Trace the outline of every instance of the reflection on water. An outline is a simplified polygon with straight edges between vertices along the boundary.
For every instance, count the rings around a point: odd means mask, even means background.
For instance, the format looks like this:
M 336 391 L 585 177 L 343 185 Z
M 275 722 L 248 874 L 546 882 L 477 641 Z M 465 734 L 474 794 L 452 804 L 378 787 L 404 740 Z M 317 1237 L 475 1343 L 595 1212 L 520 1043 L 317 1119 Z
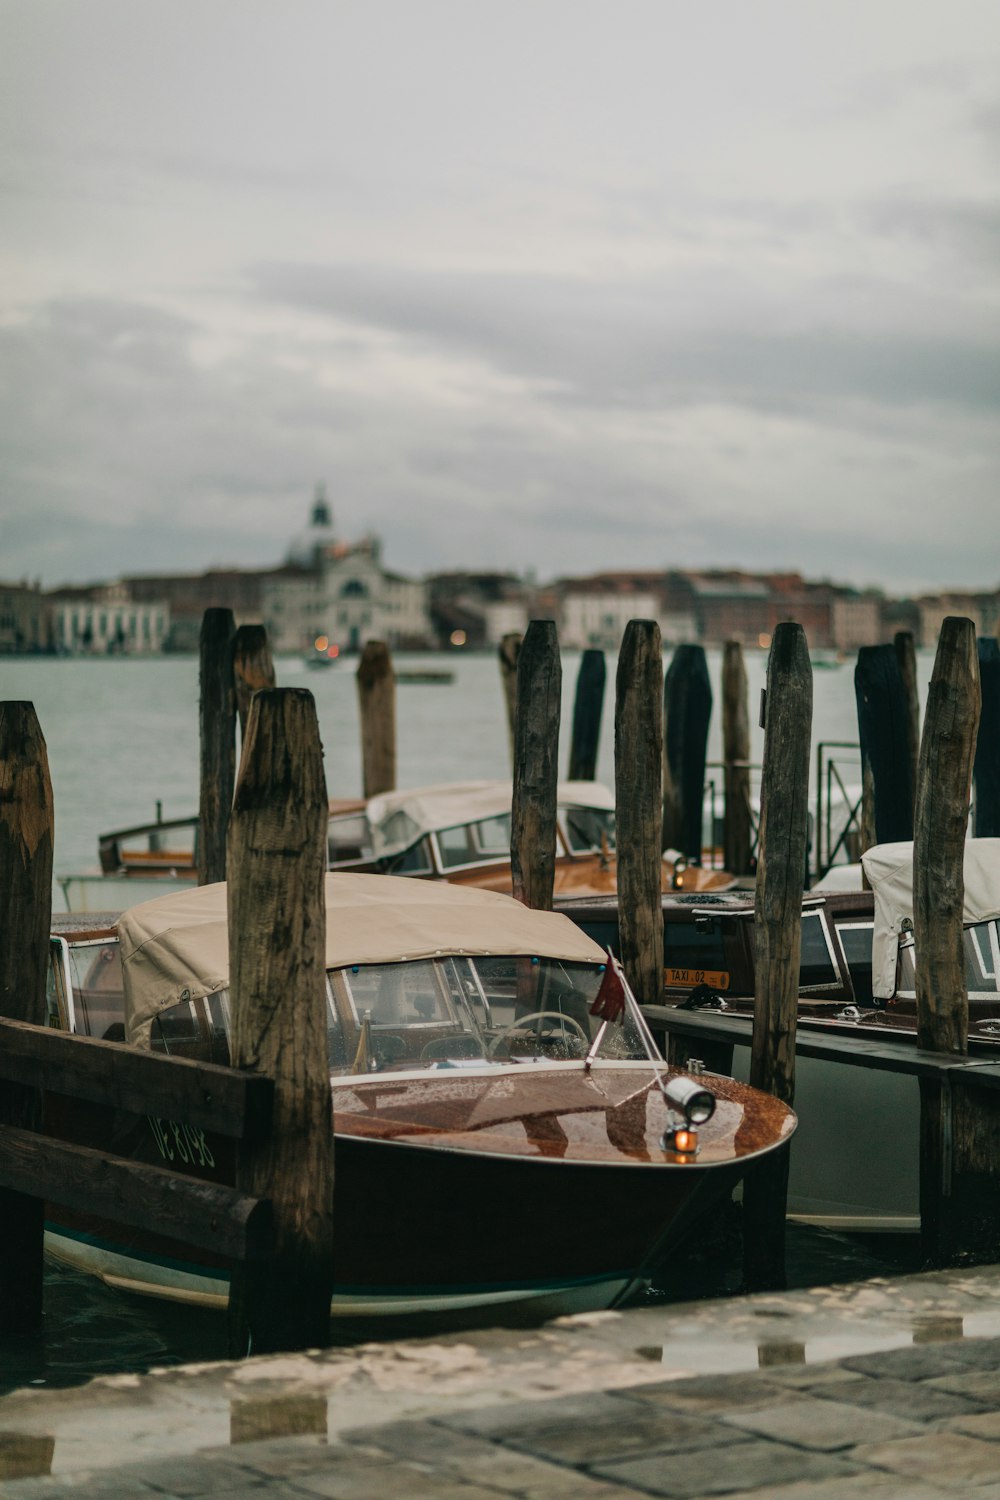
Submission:
M 236 1444 L 261 1440 L 306 1435 L 327 1436 L 327 1398 L 323 1396 L 308 1396 L 294 1395 L 259 1399 L 241 1399 L 230 1403 L 230 1444 Z
M 27 1478 L 51 1474 L 55 1442 L 52 1436 L 10 1432 L 0 1432 L 0 1479 Z

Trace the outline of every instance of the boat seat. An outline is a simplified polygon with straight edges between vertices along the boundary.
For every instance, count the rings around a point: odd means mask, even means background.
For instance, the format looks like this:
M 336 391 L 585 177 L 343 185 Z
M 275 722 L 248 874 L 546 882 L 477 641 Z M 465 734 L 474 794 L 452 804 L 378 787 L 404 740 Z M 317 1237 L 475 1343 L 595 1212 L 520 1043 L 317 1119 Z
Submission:
M 371 1051 L 379 1063 L 386 1063 L 396 1061 L 405 1055 L 407 1050 L 404 1039 L 400 1036 L 393 1034 L 384 1034 L 372 1032 L 370 1043 Z

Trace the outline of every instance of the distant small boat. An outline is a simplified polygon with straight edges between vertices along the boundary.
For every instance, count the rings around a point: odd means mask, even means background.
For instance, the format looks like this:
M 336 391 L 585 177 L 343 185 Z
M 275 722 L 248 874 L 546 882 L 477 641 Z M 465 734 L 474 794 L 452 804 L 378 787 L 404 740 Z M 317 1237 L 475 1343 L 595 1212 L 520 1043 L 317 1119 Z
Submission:
M 328 636 L 320 635 L 314 641 L 311 648 L 306 651 L 304 658 L 305 665 L 310 668 L 328 668 L 336 665 L 340 655 L 340 648 L 338 644 L 329 640 Z
M 410 684 L 424 683 L 441 684 L 448 684 L 454 682 L 455 674 L 453 670 L 447 669 L 419 669 L 409 670 L 395 671 L 395 679 L 397 683 Z

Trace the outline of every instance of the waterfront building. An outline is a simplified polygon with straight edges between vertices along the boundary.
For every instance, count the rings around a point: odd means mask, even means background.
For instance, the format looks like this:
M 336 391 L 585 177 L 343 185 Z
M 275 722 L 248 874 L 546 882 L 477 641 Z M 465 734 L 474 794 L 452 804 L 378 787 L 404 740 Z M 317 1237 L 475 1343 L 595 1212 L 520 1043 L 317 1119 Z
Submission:
M 168 605 L 163 600 L 149 603 L 135 601 L 126 583 L 120 582 L 83 588 L 63 589 L 47 596 L 51 625 L 52 648 L 61 655 L 145 655 L 162 651 L 169 631 L 170 614 Z
M 47 599 L 37 582 L 31 585 L 25 581 L 19 584 L 0 582 L 0 654 L 29 654 L 49 652 L 53 649 L 51 616 Z

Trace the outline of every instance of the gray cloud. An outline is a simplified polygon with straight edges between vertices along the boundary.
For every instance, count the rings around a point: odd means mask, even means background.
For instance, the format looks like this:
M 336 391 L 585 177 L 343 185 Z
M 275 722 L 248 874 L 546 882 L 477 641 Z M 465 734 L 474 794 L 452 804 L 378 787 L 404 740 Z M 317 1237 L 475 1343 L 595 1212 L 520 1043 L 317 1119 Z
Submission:
M 456 350 L 528 380 L 557 382 L 566 395 L 587 402 L 684 403 L 709 400 L 793 411 L 845 396 L 897 405 L 944 401 L 984 409 L 994 407 L 1000 335 L 969 328 L 950 334 L 891 324 L 892 289 L 873 283 L 854 288 L 862 305 L 889 299 L 881 308 L 881 326 L 867 327 L 848 304 L 842 327 L 831 310 L 844 301 L 843 288 L 831 283 L 815 302 L 826 314 L 806 327 L 782 327 L 780 322 L 803 317 L 803 297 L 783 309 L 766 296 L 755 309 L 748 288 L 734 309 L 732 279 L 720 271 L 717 303 L 707 278 L 646 277 L 614 282 L 513 274 L 421 272 L 401 267 L 262 266 L 255 276 L 260 296 L 304 311 L 373 326 L 442 351 Z M 697 280 L 699 317 L 692 320 L 690 279 Z M 715 304 L 729 313 L 713 317 Z

